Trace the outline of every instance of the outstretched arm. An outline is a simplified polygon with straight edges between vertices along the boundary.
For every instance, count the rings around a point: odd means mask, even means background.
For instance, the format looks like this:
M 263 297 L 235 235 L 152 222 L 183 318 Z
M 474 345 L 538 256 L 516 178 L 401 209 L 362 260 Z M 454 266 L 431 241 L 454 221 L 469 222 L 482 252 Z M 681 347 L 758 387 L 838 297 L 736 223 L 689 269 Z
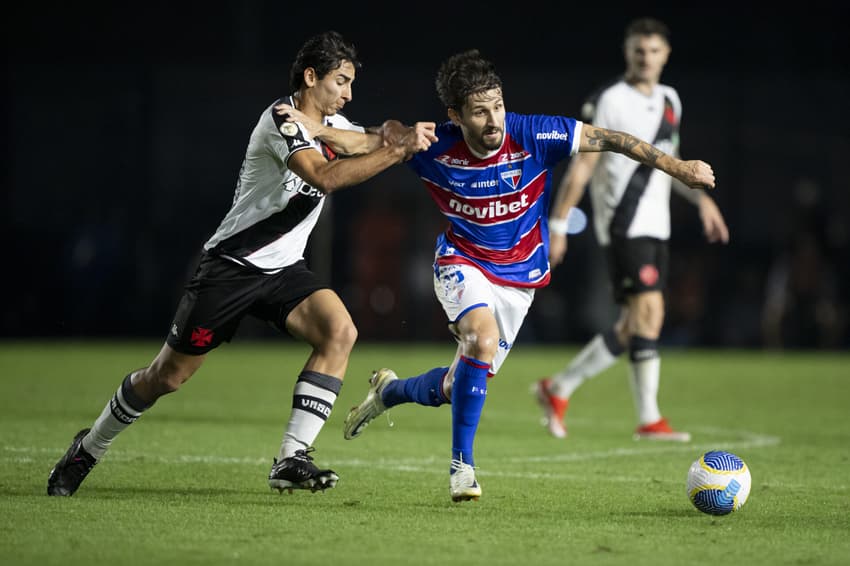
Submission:
M 437 141 L 434 131 L 437 124 L 431 123 L 418 123 L 413 127 L 407 128 L 406 133 L 391 143 L 384 145 L 366 154 L 344 159 L 327 160 L 320 152 L 309 149 L 296 152 L 289 158 L 288 165 L 291 170 L 312 186 L 327 194 L 342 188 L 358 184 L 394 165 L 408 159 L 415 153 L 427 150 L 433 141 Z
M 683 182 L 687 186 L 694 189 L 715 188 L 715 179 L 713 170 L 709 164 L 700 160 L 690 160 L 684 161 L 665 153 L 652 145 L 627 133 L 598 127 L 585 123 L 582 127 L 579 152 L 591 152 L 612 151 L 623 154 L 643 164 L 660 170 Z

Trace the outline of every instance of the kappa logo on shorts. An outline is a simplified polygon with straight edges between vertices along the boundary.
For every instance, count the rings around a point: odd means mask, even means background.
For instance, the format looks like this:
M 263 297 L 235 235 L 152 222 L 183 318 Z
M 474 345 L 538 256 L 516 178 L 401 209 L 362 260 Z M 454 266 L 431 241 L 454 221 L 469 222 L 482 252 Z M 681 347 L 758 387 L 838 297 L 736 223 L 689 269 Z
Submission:
M 654 265 L 646 264 L 641 267 L 639 271 L 639 277 L 642 283 L 647 286 L 652 286 L 657 282 L 659 277 L 659 273 L 657 269 Z
M 212 330 L 200 327 L 193 328 L 190 340 L 191 344 L 196 347 L 203 347 L 211 344 L 214 334 Z

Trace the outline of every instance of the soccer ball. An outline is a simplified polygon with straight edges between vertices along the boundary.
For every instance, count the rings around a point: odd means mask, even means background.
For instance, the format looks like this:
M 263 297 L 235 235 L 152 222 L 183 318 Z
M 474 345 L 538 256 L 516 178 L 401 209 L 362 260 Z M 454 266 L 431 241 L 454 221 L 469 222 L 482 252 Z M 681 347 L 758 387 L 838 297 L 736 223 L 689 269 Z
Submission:
M 734 454 L 724 451 L 710 451 L 705 453 L 690 466 L 687 479 L 687 491 L 689 499 L 699 511 L 713 515 L 726 515 L 742 507 L 748 498 L 751 486 L 751 477 L 749 469 L 745 462 Z

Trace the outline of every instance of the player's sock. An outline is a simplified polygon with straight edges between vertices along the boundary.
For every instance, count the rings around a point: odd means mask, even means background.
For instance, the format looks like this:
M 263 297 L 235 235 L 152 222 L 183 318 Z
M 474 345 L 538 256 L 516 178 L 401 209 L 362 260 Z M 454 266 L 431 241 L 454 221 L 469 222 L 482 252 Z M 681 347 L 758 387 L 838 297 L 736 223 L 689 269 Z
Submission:
M 644 425 L 658 421 L 661 417 L 657 401 L 660 377 L 660 359 L 657 347 L 657 341 L 639 336 L 633 336 L 630 341 L 629 348 L 631 382 L 634 401 L 639 424 Z
M 490 364 L 461 355 L 455 370 L 455 377 L 452 389 L 452 459 L 474 466 L 473 443 L 486 397 L 487 389 L 487 380 Z
M 333 376 L 312 371 L 304 370 L 299 376 L 294 388 L 292 411 L 284 436 L 279 455 L 280 460 L 294 455 L 296 450 L 302 450 L 312 445 L 330 415 L 342 385 L 342 380 Z
M 90 455 L 99 460 L 107 450 L 116 436 L 139 418 L 145 410 L 153 404 L 144 402 L 135 392 L 131 383 L 132 372 L 126 376 L 116 392 L 107 404 L 92 426 L 90 431 L 82 440 L 83 447 Z
M 449 367 L 436 367 L 420 375 L 409 378 L 389 381 L 381 393 L 381 399 L 385 407 L 389 408 L 404 403 L 411 402 L 426 406 L 439 406 L 449 401 L 442 393 L 442 381 Z
M 564 370 L 553 375 L 549 387 L 549 391 L 552 395 L 567 400 L 573 393 L 585 380 L 593 377 L 608 368 L 616 362 L 617 358 L 625 350 L 617 339 L 615 331 L 612 327 L 606 332 L 596 335 L 575 357 Z

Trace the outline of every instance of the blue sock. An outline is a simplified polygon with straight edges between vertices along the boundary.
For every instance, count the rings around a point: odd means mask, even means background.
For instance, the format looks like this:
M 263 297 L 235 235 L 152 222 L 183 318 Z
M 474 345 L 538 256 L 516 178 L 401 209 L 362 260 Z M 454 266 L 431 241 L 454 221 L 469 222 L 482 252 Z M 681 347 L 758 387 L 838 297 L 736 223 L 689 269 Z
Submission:
M 452 392 L 452 458 L 474 466 L 473 449 L 473 443 L 486 397 L 487 389 L 487 376 L 491 365 L 462 355 L 455 371 L 455 377 Z
M 442 392 L 442 381 L 448 369 L 447 367 L 438 367 L 430 370 L 421 375 L 404 379 L 394 380 L 388 383 L 383 390 L 381 395 L 383 403 L 387 408 L 404 403 L 411 402 L 427 406 L 439 406 L 448 402 Z

